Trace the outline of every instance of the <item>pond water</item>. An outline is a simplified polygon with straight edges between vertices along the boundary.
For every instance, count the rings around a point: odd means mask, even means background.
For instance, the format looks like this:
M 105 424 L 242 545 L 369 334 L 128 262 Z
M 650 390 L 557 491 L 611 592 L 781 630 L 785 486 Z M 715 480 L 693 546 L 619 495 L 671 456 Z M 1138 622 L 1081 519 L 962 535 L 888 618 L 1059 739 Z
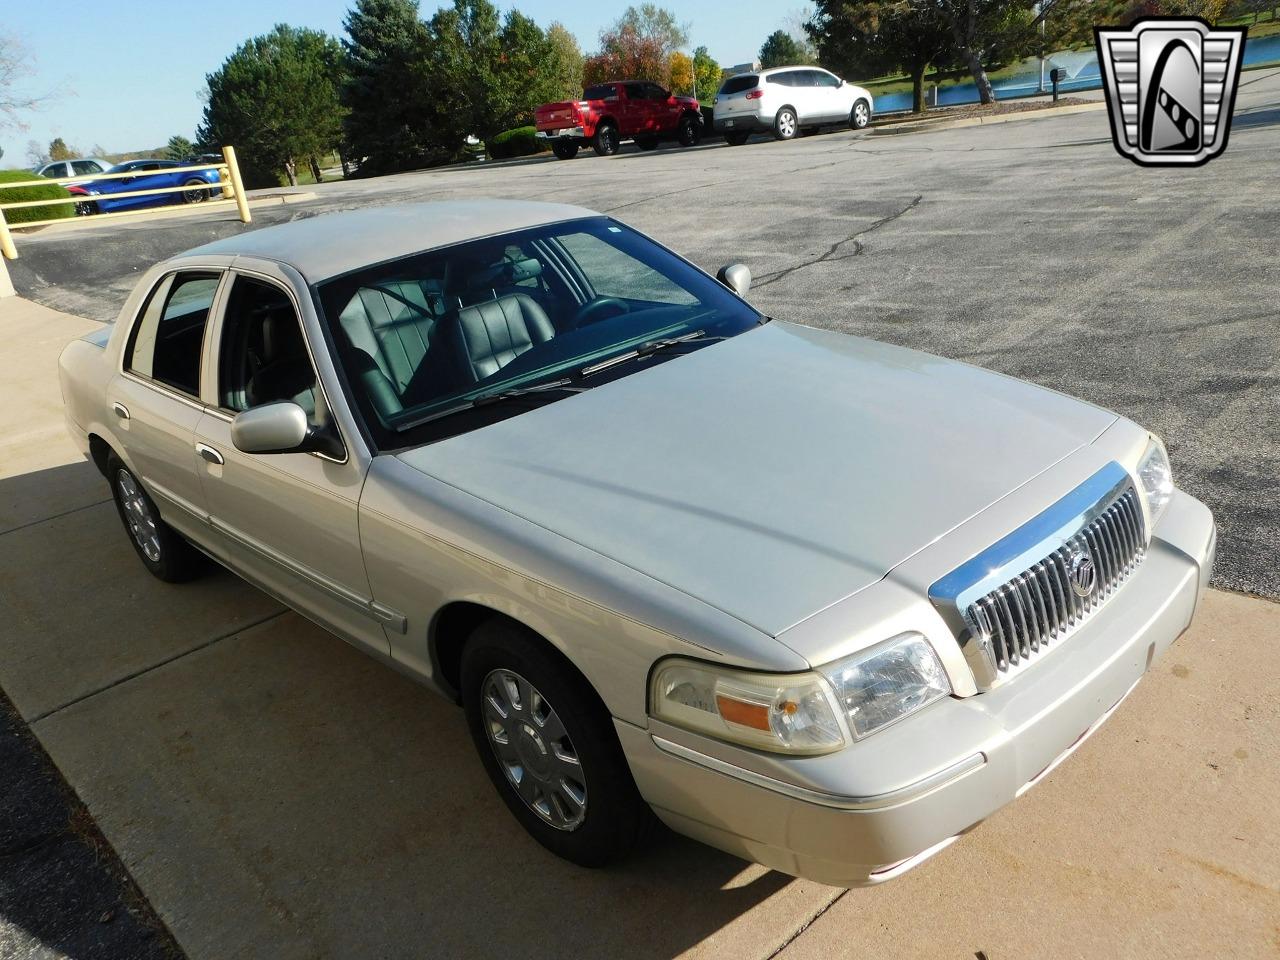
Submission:
M 1039 60 L 1024 61 L 1025 70 L 1005 79 L 992 83 L 997 99 L 1010 99 L 1038 93 L 1039 75 Z M 1243 62 L 1244 67 L 1280 60 L 1280 33 L 1246 41 Z M 1097 89 L 1101 87 L 1101 79 L 1095 53 L 1088 53 L 1088 62 L 1058 86 L 1064 95 L 1074 91 Z M 939 105 L 946 106 L 979 102 L 976 85 L 969 82 L 939 88 Z M 910 110 L 912 105 L 912 94 L 908 91 L 875 97 L 875 109 L 878 114 Z

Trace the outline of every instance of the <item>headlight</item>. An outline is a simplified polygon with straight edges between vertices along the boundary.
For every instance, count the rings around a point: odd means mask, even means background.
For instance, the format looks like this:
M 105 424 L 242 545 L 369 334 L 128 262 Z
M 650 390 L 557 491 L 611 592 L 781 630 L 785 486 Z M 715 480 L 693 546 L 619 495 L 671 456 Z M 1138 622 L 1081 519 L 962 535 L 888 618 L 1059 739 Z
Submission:
M 652 715 L 675 725 L 727 741 L 783 753 L 809 754 L 829 752 L 841 748 L 847 742 L 843 725 L 837 719 L 837 705 L 829 687 L 818 674 L 757 674 L 674 659 L 661 665 L 654 676 L 651 694 Z
M 651 693 L 651 713 L 660 720 L 723 740 L 780 753 L 813 754 L 833 752 L 896 721 L 951 693 L 951 687 L 937 654 L 923 636 L 912 632 L 806 674 L 761 674 L 681 660 L 665 661 L 654 674 Z
M 951 693 L 951 686 L 941 662 L 929 642 L 921 634 L 909 633 L 856 655 L 826 666 L 820 671 L 831 681 L 854 738 L 861 739 Z
M 1139 463 L 1137 473 L 1148 507 L 1151 527 L 1154 527 L 1170 500 L 1174 491 L 1171 469 L 1165 448 L 1161 440 L 1153 434 L 1148 446 Z

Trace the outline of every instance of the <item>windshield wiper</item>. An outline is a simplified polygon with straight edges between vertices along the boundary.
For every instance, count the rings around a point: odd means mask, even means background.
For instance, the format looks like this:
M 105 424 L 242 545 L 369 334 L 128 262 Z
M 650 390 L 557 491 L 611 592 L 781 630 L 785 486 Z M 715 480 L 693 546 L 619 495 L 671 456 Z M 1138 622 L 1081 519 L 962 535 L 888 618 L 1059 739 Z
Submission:
M 590 388 L 576 384 L 573 378 L 563 378 L 526 387 L 510 388 L 483 393 L 449 407 L 422 416 L 395 427 L 397 432 L 404 432 L 434 421 L 446 418 L 482 407 L 558 391 L 574 393 L 582 392 Z
M 538 394 L 558 391 L 571 392 L 582 392 L 589 388 L 576 384 L 573 378 L 564 378 L 524 387 L 511 388 L 480 394 L 469 401 L 471 408 L 498 403 Z
M 657 339 L 648 341 L 633 349 L 599 362 L 580 368 L 576 373 L 576 377 L 584 378 L 636 359 L 651 356 L 660 352 L 685 344 L 712 342 L 730 339 L 726 336 L 708 336 L 705 329 L 698 329 L 677 337 Z

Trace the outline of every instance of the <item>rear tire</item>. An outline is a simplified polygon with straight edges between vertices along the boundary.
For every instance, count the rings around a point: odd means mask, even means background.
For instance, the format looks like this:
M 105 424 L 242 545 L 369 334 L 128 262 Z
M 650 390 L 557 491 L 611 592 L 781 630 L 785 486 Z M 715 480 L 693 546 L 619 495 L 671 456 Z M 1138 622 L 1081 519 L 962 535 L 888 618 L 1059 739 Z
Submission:
M 592 139 L 592 147 L 598 156 L 611 156 L 616 154 L 620 147 L 620 137 L 616 125 L 606 122 L 598 127 Z
M 750 136 L 749 132 L 734 132 L 724 134 L 725 141 L 731 146 L 740 146 L 746 143 Z
M 558 140 L 553 142 L 552 146 L 552 150 L 555 156 L 561 160 L 571 160 L 577 157 L 580 147 L 578 143 L 568 140 Z
M 198 178 L 191 178 L 184 182 L 184 187 L 193 188 L 182 191 L 181 195 L 183 202 L 189 204 L 202 202 L 209 198 L 209 184 L 205 181 Z
M 850 120 L 850 125 L 851 129 L 858 130 L 864 129 L 869 125 L 871 117 L 870 106 L 866 100 L 860 98 L 855 103 L 851 111 Z
M 127 535 L 137 554 L 151 574 L 164 582 L 177 583 L 193 579 L 201 570 L 202 556 L 184 539 L 161 519 L 158 509 L 137 478 L 113 453 L 107 460 L 107 472 L 117 510 Z
M 698 118 L 691 115 L 685 115 L 680 120 L 677 131 L 678 142 L 684 147 L 696 146 L 700 143 L 702 132 L 702 126 Z
M 496 617 L 477 628 L 464 648 L 461 667 L 461 692 L 469 729 L 484 768 L 512 814 L 539 843 L 558 856 L 584 867 L 600 867 L 628 855 L 646 834 L 655 818 L 635 786 L 608 712 L 586 680 L 541 639 L 510 621 Z
M 84 201 L 80 201 L 75 204 L 75 212 L 77 216 L 91 216 L 96 215 L 99 211 L 98 205 L 95 201 L 88 200 Z
M 773 130 L 775 139 L 782 141 L 794 139 L 797 135 L 799 130 L 798 119 L 793 109 L 789 107 L 784 107 L 777 112 Z

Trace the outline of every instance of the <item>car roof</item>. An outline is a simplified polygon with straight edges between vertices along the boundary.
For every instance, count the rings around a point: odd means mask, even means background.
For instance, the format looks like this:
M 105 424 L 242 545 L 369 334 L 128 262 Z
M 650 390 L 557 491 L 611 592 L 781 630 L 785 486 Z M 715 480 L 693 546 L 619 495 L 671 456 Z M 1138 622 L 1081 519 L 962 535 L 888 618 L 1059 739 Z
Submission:
M 289 264 L 313 284 L 364 267 L 420 252 L 501 233 L 599 215 L 594 211 L 572 205 L 544 202 L 488 199 L 388 205 L 320 215 L 246 232 L 198 247 L 174 258 L 172 262 L 209 255 L 257 257 Z
M 820 66 L 812 64 L 796 64 L 750 71 L 735 74 L 726 79 L 734 79 L 738 77 L 751 76 L 765 77 L 783 72 L 809 69 L 816 70 L 834 75 L 832 71 Z

